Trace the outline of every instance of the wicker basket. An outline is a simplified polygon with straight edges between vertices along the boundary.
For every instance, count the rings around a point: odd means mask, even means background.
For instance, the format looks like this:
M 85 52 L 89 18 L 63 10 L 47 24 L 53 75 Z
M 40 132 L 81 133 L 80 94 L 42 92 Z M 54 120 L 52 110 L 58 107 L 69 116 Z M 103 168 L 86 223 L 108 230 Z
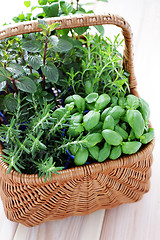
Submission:
M 115 207 L 121 204 L 135 202 L 141 199 L 144 193 L 148 191 L 150 186 L 151 166 L 153 157 L 152 153 L 154 145 L 154 140 L 153 140 L 136 154 L 119 158 L 113 161 L 109 160 L 102 163 L 97 163 L 89 165 L 61 171 L 59 175 L 53 174 L 52 179 L 44 183 L 44 178 L 39 178 L 35 175 L 20 174 L 13 170 L 7 176 L 7 169 L 8 165 L 0 159 L 0 192 L 6 216 L 12 221 L 18 222 L 28 226 L 34 226 L 50 220 L 59 220 L 74 215 L 85 215 L 100 209 L 107 209 Z M 122 32 L 125 40 L 125 46 L 123 58 L 123 63 L 124 67 L 130 74 L 130 87 L 131 91 L 134 95 L 139 96 L 136 89 L 136 82 L 133 65 L 132 42 L 132 34 L 129 24 L 121 17 L 108 14 L 106 15 L 82 15 L 70 17 L 58 18 L 53 18 L 47 19 L 47 23 L 60 22 L 61 26 L 56 29 L 72 28 L 76 27 L 108 24 L 112 24 L 122 28 Z M 8 27 L 0 32 L 0 40 L 9 37 L 21 34 L 40 31 L 37 20 L 18 24 L 12 27 Z M 1 146 L 0 152 L 3 151 Z

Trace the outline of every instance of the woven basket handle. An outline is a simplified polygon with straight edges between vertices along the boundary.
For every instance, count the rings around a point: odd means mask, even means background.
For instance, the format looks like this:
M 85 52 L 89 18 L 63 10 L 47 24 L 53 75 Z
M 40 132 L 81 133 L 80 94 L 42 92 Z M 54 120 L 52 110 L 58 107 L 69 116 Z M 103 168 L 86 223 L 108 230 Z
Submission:
M 124 37 L 125 43 L 123 58 L 123 61 L 124 69 L 130 73 L 129 82 L 131 91 L 136 93 L 136 88 L 137 84 L 134 72 L 133 60 L 132 45 L 132 34 L 130 26 L 123 18 L 117 15 L 106 14 L 102 15 L 86 14 L 88 15 L 76 15 L 64 17 L 51 18 L 45 19 L 49 25 L 55 22 L 59 22 L 61 24 L 57 29 L 75 28 L 77 27 L 92 26 L 97 25 L 112 24 L 122 28 L 122 33 Z M 0 40 L 13 36 L 28 33 L 43 31 L 38 27 L 38 21 L 36 20 L 32 20 L 34 21 L 25 22 L 10 26 L 0 31 Z

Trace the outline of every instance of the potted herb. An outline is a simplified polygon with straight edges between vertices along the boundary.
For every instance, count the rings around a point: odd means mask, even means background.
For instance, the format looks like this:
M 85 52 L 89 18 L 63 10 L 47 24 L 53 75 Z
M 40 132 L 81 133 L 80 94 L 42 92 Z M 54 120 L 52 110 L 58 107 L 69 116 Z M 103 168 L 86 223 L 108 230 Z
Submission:
M 128 75 L 121 65 L 122 57 L 117 48 L 121 43 L 118 35 L 113 43 L 108 39 L 102 36 L 88 34 L 77 38 L 73 33 L 72 38 L 63 35 L 55 29 L 61 26 L 58 22 L 50 25 L 45 20 L 39 20 L 39 27 L 43 33 L 29 34 L 1 41 L 1 52 L 2 58 L 0 70 L 1 106 L 1 117 L 0 136 L 3 147 L 2 161 L 6 162 L 8 167 L 7 174 L 14 175 L 15 170 L 26 179 L 33 176 L 37 180 L 37 174 L 43 178 L 37 181 L 38 185 L 32 182 L 31 186 L 25 183 L 28 190 L 32 188 L 33 198 L 37 198 L 42 188 L 45 197 L 45 186 L 53 187 L 56 195 L 61 183 L 65 190 L 74 183 L 74 176 L 80 174 L 79 178 L 86 184 L 84 174 L 86 170 L 86 177 L 90 178 L 90 172 L 88 166 L 101 168 L 103 161 L 105 166 L 114 164 L 121 165 L 120 157 L 127 158 L 126 165 L 130 159 L 131 166 L 135 164 L 136 154 L 132 160 L 132 155 L 147 148 L 147 144 L 154 138 L 154 130 L 149 127 L 148 119 L 150 114 L 148 105 L 146 101 L 131 94 Z M 21 221 L 30 226 L 39 222 L 33 214 L 30 220 Z M 48 202 L 56 201 L 55 195 Z M 89 210 L 84 208 L 85 212 L 92 212 L 93 208 Z M 65 182 L 65 177 L 65 173 L 70 178 Z M 73 214 L 68 210 L 67 216 Z M 48 220 L 45 214 L 43 221 Z M 86 165 L 86 168 L 76 167 Z M 20 210 L 16 207 L 18 216 Z M 20 182 L 24 182 L 19 175 Z M 68 197 L 69 192 L 63 196 Z M 12 215 L 11 219 L 15 219 Z

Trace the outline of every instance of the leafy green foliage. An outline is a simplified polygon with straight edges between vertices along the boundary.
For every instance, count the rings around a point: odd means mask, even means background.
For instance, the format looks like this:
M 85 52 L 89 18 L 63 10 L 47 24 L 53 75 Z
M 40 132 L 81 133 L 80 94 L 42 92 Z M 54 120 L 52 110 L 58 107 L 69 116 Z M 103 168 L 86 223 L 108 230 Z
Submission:
M 78 112 L 78 109 L 71 114 L 69 122 L 70 125 L 67 134 L 71 140 L 69 141 L 66 137 L 67 143 L 61 146 L 57 149 L 68 149 L 71 154 L 75 156 L 74 161 L 75 165 L 82 165 L 86 163 L 86 161 L 92 162 L 92 159 L 102 162 L 108 158 L 113 160 L 119 158 L 123 154 L 133 154 L 137 152 L 143 144 L 146 144 L 152 140 L 154 136 L 154 132 L 152 128 L 144 127 L 144 122 L 141 126 L 141 121 L 138 117 L 138 122 L 136 119 L 137 116 L 142 116 L 141 112 L 137 110 L 128 110 L 128 106 L 127 104 L 122 107 L 118 105 L 121 101 L 119 102 L 117 96 L 115 99 L 115 95 L 112 95 L 109 100 L 108 105 L 106 109 L 96 109 L 96 103 L 103 94 L 101 94 L 98 98 L 97 94 L 93 93 L 85 97 L 85 110 L 83 113 L 83 117 L 81 117 L 81 113 Z M 133 107 L 140 99 L 132 95 L 128 95 L 125 97 L 126 103 L 128 99 L 128 104 Z M 91 110 L 88 109 L 88 101 L 92 96 L 96 96 L 96 101 L 93 97 L 93 109 Z M 74 103 L 74 95 L 68 97 L 65 102 Z M 124 122 L 124 117 L 127 113 L 128 118 Z M 80 127 L 84 127 L 82 131 L 79 131 Z M 72 131 L 69 129 L 72 128 Z
M 104 34 L 104 27 L 101 25 L 97 25 L 95 26 L 94 26 L 99 33 L 103 36 Z
M 35 52 L 40 52 L 41 51 L 43 46 L 41 42 L 37 40 L 28 40 L 30 41 L 26 41 L 23 45 L 23 49 L 24 49 L 30 52 L 37 53 Z
M 56 43 L 55 41 L 54 44 L 52 39 L 52 49 L 56 52 L 57 52 L 61 53 L 66 52 L 72 49 L 73 46 L 71 42 L 62 37 L 63 38 L 60 38 Z
M 71 13 L 73 10 L 73 6 L 71 4 L 64 1 L 60 1 L 60 5 L 62 12 L 66 13 L 67 14 Z
M 45 17 L 62 15 L 74 14 L 78 12 L 87 13 L 77 0 L 77 11 L 73 5 L 63 1 L 49 0 L 51 1 L 39 0 L 39 6 L 35 7 L 45 11 L 37 16 L 42 18 L 38 25 L 42 32 L 29 34 L 1 41 L 0 46 L 0 89 L 3 91 L 0 97 L 0 108 L 7 117 L 7 124 L 0 125 L 0 139 L 3 144 L 4 152 L 3 156 L 8 165 L 8 174 L 13 168 L 20 173 L 38 173 L 41 177 L 45 176 L 45 181 L 53 175 L 66 167 L 66 150 L 74 156 L 74 161 L 70 160 L 67 164 L 71 167 L 85 164 L 87 160 L 90 163 L 97 161 L 102 162 L 108 158 L 115 159 L 124 154 L 131 154 L 139 150 L 142 144 L 146 144 L 154 138 L 154 131 L 148 127 L 149 109 L 148 105 L 143 99 L 139 99 L 129 93 L 128 80 L 128 74 L 121 65 L 122 57 L 118 50 L 122 43 L 118 34 L 113 42 L 108 38 L 103 37 L 104 30 L 102 26 L 95 26 L 100 34 L 93 36 L 88 33 L 81 38 L 78 34 L 86 33 L 89 28 L 82 28 L 62 30 L 56 30 L 61 25 L 57 22 L 50 25 L 45 21 Z M 30 20 L 31 15 L 27 17 L 23 14 L 14 21 Z M 25 1 L 26 7 L 30 5 L 29 1 Z M 72 33 L 72 38 L 66 35 Z
M 38 4 L 41 5 L 46 5 L 48 1 L 49 0 L 38 0 Z
M 54 17 L 58 16 L 59 10 L 59 4 L 58 3 L 54 3 L 49 6 L 45 6 L 44 5 L 43 10 L 46 15 L 46 17 Z
M 39 55 L 30 55 L 28 58 L 28 62 L 31 66 L 33 69 L 37 70 L 41 67 L 39 66 L 42 66 L 43 62 L 41 56 Z
M 36 92 L 36 85 L 32 79 L 28 77 L 24 76 L 20 77 L 19 79 L 15 80 L 15 83 L 18 88 L 19 89 L 25 92 L 33 93 Z
M 11 112 L 15 112 L 17 107 L 17 101 L 14 97 L 12 93 L 9 94 L 4 97 L 4 102 L 3 102 L 5 107 L 6 107 L 7 110 Z
M 56 83 L 58 81 L 59 73 L 58 75 L 58 70 L 54 64 L 55 63 L 49 62 L 47 65 L 43 66 L 42 67 L 42 71 L 43 73 L 51 83 Z
M 24 4 L 27 8 L 31 6 L 31 1 L 24 1 Z
M 64 169 L 64 167 L 55 167 L 55 162 L 53 162 L 53 157 L 47 158 L 47 154 L 45 158 L 42 162 L 43 163 L 38 163 L 38 165 L 36 161 L 36 164 L 39 172 L 39 176 L 43 177 L 45 174 L 45 180 L 46 182 L 48 177 L 49 177 L 51 181 L 52 173 L 54 173 L 58 174 L 58 170 L 59 171 Z

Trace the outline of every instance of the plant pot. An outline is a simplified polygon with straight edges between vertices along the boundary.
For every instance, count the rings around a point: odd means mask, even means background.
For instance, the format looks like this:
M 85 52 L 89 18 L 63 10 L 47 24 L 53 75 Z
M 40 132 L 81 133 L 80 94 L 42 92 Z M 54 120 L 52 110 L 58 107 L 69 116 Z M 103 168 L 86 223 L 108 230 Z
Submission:
M 26 174 L 20 174 L 13 169 L 7 176 L 7 171 L 8 165 L 2 160 L 0 160 L 0 192 L 6 216 L 11 220 L 31 227 L 50 220 L 57 220 L 76 215 L 85 215 L 100 209 L 108 209 L 119 206 L 121 204 L 135 202 L 141 199 L 144 193 L 148 192 L 150 186 L 151 166 L 153 158 L 152 153 L 154 145 L 154 139 L 152 141 L 135 154 L 121 157 L 114 161 L 108 160 L 101 163 L 96 163 L 64 170 L 61 171 L 59 175 L 52 173 L 52 179 L 44 182 L 44 178 L 40 178 L 35 174 L 30 175 Z M 95 25 L 112 24 L 122 28 L 125 41 L 125 46 L 123 60 L 124 69 L 130 73 L 130 87 L 132 94 L 139 96 L 136 89 L 136 82 L 133 65 L 132 42 L 132 34 L 129 24 L 122 18 L 118 16 L 108 14 L 106 15 L 88 15 L 58 18 L 51 18 L 46 21 L 49 23 L 58 22 L 62 25 L 56 29 L 61 29 Z M 0 32 L 0 40 L 8 37 L 31 32 L 36 32 L 40 31 L 37 21 L 32 21 L 19 24 L 15 26 L 7 28 Z M 2 153 L 2 145 L 0 150 Z

